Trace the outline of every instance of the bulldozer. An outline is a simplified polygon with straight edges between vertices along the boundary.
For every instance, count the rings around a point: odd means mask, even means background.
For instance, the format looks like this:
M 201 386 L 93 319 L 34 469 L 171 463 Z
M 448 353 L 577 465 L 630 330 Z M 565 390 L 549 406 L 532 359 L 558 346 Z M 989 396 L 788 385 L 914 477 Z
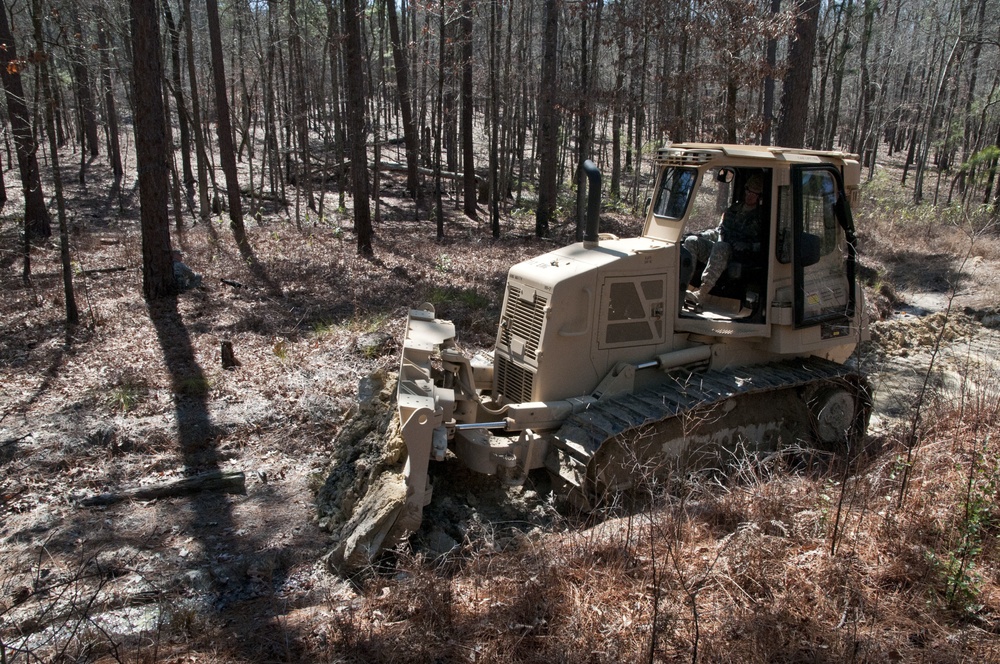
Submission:
M 581 165 L 588 181 L 583 239 L 510 267 L 493 352 L 465 353 L 457 341 L 456 329 L 427 303 L 408 312 L 395 395 L 398 433 L 406 447 L 396 493 L 371 490 L 344 531 L 335 558 L 347 569 L 367 563 L 415 531 L 432 496 L 428 465 L 454 454 L 466 467 L 516 486 L 532 471 L 545 468 L 557 487 L 576 505 L 589 511 L 651 474 L 722 464 L 727 455 L 788 448 L 835 449 L 863 436 L 873 403 L 869 384 L 849 360 L 869 330 L 862 293 L 855 276 L 856 240 L 851 208 L 858 198 L 860 168 L 857 156 L 840 152 L 722 144 L 684 143 L 658 149 L 657 171 L 640 236 L 623 239 L 600 231 L 601 174 L 592 161 Z M 730 244 L 724 269 L 710 287 L 699 288 L 705 269 L 684 240 L 716 226 L 727 209 L 744 203 L 749 182 L 755 183 L 757 226 L 753 236 Z

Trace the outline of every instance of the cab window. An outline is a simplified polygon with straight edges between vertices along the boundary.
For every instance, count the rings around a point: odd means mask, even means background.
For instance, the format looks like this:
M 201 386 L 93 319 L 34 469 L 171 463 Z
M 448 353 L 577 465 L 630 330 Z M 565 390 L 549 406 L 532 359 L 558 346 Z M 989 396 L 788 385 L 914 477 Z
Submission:
M 681 220 L 686 212 L 697 177 L 697 170 L 689 168 L 678 168 L 674 167 L 666 170 L 662 176 L 653 211 L 655 216 Z

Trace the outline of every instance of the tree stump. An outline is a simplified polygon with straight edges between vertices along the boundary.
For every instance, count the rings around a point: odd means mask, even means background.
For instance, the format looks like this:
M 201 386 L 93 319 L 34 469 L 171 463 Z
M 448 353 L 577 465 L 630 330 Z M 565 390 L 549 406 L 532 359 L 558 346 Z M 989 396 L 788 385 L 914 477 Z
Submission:
M 221 360 L 223 368 L 229 370 L 241 366 L 241 362 L 235 358 L 232 342 L 229 340 L 223 340 L 221 343 Z

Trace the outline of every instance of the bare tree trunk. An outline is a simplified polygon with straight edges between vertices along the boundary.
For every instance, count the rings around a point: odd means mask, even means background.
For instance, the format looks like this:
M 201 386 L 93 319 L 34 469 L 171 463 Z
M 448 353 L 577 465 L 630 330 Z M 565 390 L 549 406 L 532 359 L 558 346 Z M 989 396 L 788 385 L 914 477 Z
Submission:
M 557 202 L 557 178 L 559 123 L 558 100 L 556 96 L 558 39 L 559 3 L 555 0 L 545 0 L 544 4 L 542 57 L 538 115 L 539 121 L 538 153 L 539 169 L 538 200 L 536 214 L 535 234 L 539 237 L 547 237 Z
M 439 54 L 437 92 L 435 104 L 435 111 L 431 114 L 436 116 L 436 122 L 432 119 L 435 138 L 433 151 L 434 157 L 434 186 L 436 229 L 436 237 L 439 242 L 444 239 L 444 224 L 442 180 L 441 176 L 442 166 L 442 135 L 444 123 L 445 104 L 444 99 L 445 95 L 444 90 L 446 44 L 445 21 L 445 0 L 440 0 L 439 25 Z
M 66 320 L 69 325 L 75 325 L 80 321 L 73 288 L 73 273 L 69 243 L 69 236 L 63 191 L 58 148 L 55 136 L 54 115 L 54 104 L 47 56 L 38 59 L 40 67 L 40 76 L 42 84 L 42 100 L 52 163 L 53 182 L 57 205 L 60 235 L 60 255 L 64 289 Z M 42 12 L 40 0 L 33 0 L 32 15 L 35 41 L 37 54 L 45 53 L 42 31 Z
M 346 73 L 348 138 L 354 201 L 354 225 L 357 238 L 357 250 L 360 255 L 374 255 L 372 244 L 373 234 L 369 197 L 370 193 L 367 165 L 366 133 L 364 119 L 366 100 L 364 81 L 365 55 L 362 49 L 362 39 L 360 17 L 361 10 L 358 0 L 343 0 L 343 18 L 345 33 L 345 65 Z
M 642 40 L 641 56 L 638 61 L 638 65 L 633 71 L 633 77 L 638 76 L 637 102 L 635 109 L 634 138 L 635 160 L 633 175 L 633 180 L 630 192 L 630 197 L 634 205 L 638 198 L 639 184 L 641 175 L 643 130 L 645 121 L 645 108 L 646 74 L 648 63 L 648 46 L 649 42 L 647 34 L 643 33 Z
M 180 28 L 175 24 L 169 3 L 165 1 L 162 6 L 166 22 L 170 46 L 171 70 L 174 102 L 177 111 L 180 139 L 182 170 L 182 179 L 187 192 L 188 205 L 194 208 L 194 186 L 195 180 L 191 160 L 191 141 L 190 120 L 184 100 L 180 51 Z
M 771 145 L 774 120 L 774 99 L 775 83 L 774 74 L 776 67 L 777 39 L 772 37 L 767 40 L 766 56 L 767 71 L 764 82 L 764 94 L 763 105 L 764 127 L 761 139 L 761 145 Z M 770 14 L 773 18 L 780 12 L 781 0 L 771 0 Z
M 928 155 L 935 131 L 938 107 L 947 82 L 954 59 L 962 37 L 958 35 L 942 68 L 937 86 L 928 111 L 926 124 L 924 128 L 920 154 L 916 162 L 916 172 L 914 180 L 914 202 L 918 204 L 923 200 L 923 184 Z
M 990 205 L 991 193 L 996 176 L 999 159 L 995 157 L 989 162 L 987 181 L 983 198 L 983 205 Z M 998 184 L 997 192 L 992 202 L 995 210 L 994 215 L 1000 210 L 1000 184 Z M 996 144 L 1000 146 L 1000 125 L 998 125 Z
M 230 225 L 241 254 L 245 258 L 253 256 L 244 226 L 242 205 L 233 138 L 230 108 L 226 90 L 226 81 L 217 0 L 206 0 L 217 113 L 217 131 L 219 143 L 219 159 L 225 176 L 229 207 Z
M 176 166 L 175 155 L 176 150 L 173 141 L 171 114 L 169 105 L 170 95 L 167 79 L 165 75 L 161 81 L 163 97 L 165 138 L 168 151 L 166 156 L 170 174 L 171 188 L 171 207 L 174 215 L 175 227 L 178 232 L 183 231 L 183 210 L 181 188 Z
M 474 148 L 473 105 L 473 37 L 472 6 L 471 0 L 462 0 L 460 25 L 461 33 L 461 68 L 462 72 L 461 91 L 461 136 L 464 172 L 464 214 L 473 219 L 477 219 L 477 195 Z
M 975 23 L 975 36 L 973 40 L 969 69 L 969 78 L 965 103 L 965 126 L 963 134 L 962 157 L 966 160 L 971 156 L 973 141 L 973 105 L 977 83 L 982 45 L 982 38 L 987 0 L 980 0 L 978 5 Z M 964 200 L 966 191 L 966 170 L 962 169 L 959 176 L 959 188 Z
M 783 83 L 781 109 L 781 117 L 776 131 L 775 140 L 779 146 L 800 148 L 804 146 L 808 114 L 809 93 L 812 79 L 812 68 L 820 4 L 820 0 L 798 0 L 797 5 L 797 17 L 795 21 L 794 38 L 789 48 L 789 57 L 790 66 Z
M 98 30 L 98 43 L 101 56 L 101 67 L 102 85 L 104 89 L 105 111 L 107 118 L 108 153 L 116 187 L 120 182 L 123 175 L 123 169 L 120 146 L 118 118 L 116 108 L 114 90 L 108 53 L 109 48 L 107 41 L 106 32 L 103 28 Z
M 737 69 L 738 56 L 732 63 L 727 66 L 727 71 L 725 83 L 726 94 L 725 99 L 724 126 L 725 142 L 732 143 L 738 142 L 737 116 L 737 98 L 740 87 Z M 637 144 L 637 153 L 641 147 Z
M 328 26 L 329 55 L 331 71 L 331 93 L 333 97 L 332 111 L 334 128 L 334 151 L 338 172 L 342 172 L 340 168 L 344 162 L 346 137 L 343 129 L 344 123 L 341 112 L 340 86 L 339 81 L 341 68 L 340 63 L 340 48 L 342 37 L 340 31 L 338 17 L 333 0 L 327 0 L 326 7 Z M 338 187 L 338 205 L 342 210 L 345 206 L 345 187 L 342 180 Z
M 489 64 L 490 106 L 490 145 L 488 161 L 489 173 L 489 189 L 488 204 L 492 237 L 496 239 L 500 237 L 500 225 L 498 199 L 499 142 L 499 94 L 497 69 L 499 65 L 498 39 L 499 5 L 498 0 L 492 0 L 490 7 L 490 25 L 489 38 L 490 60 Z
M 305 186 L 308 208 L 315 210 L 316 208 L 311 180 L 310 150 L 308 124 L 308 106 L 306 100 L 306 94 L 304 74 L 304 64 L 301 40 L 301 31 L 297 9 L 296 0 L 288 0 L 289 18 L 289 40 L 291 49 L 292 71 L 290 84 L 292 93 L 291 104 L 294 116 L 294 124 L 299 150 L 299 164 L 297 168 L 296 185 L 298 191 Z
M 589 34 L 587 29 L 589 8 L 585 5 L 581 13 L 581 79 L 577 143 L 579 147 L 577 174 L 577 210 L 576 241 L 582 241 L 586 222 L 586 205 L 587 177 L 582 168 L 583 160 L 592 158 L 593 140 L 593 111 L 591 101 L 591 81 L 596 75 L 597 63 L 597 48 L 599 43 L 603 5 L 603 0 L 596 0 L 593 39 L 593 43 L 589 54 L 587 42 Z
M 191 124 L 195 142 L 197 175 L 199 199 L 199 216 L 203 221 L 207 221 L 211 215 L 211 209 L 209 183 L 209 164 L 200 108 L 200 98 L 197 81 L 197 70 L 193 40 L 193 33 L 191 7 L 191 0 L 184 0 L 184 9 L 185 39 L 188 56 L 188 75 L 191 94 L 192 120 Z
M 618 34 L 616 41 L 618 50 L 615 71 L 612 117 L 612 148 L 610 188 L 610 195 L 612 199 L 617 201 L 621 196 L 622 154 L 622 136 L 623 116 L 626 100 L 625 79 L 628 63 L 628 32 L 621 23 L 623 19 L 622 10 L 619 5 L 617 8 L 619 17 Z
M 161 95 L 162 67 L 156 0 L 130 0 L 133 72 L 133 87 L 136 98 L 142 102 L 135 104 L 135 128 L 141 217 L 143 264 L 143 294 L 147 301 L 168 297 L 177 293 L 173 273 L 168 212 L 168 170 L 166 160 L 167 150 L 163 103 Z
M 870 74 L 868 52 L 872 40 L 873 32 L 874 17 L 877 10 L 877 4 L 870 2 L 865 2 L 864 6 L 862 36 L 858 67 L 859 71 L 859 80 L 858 84 L 859 98 L 854 123 L 851 134 L 850 148 L 852 152 L 859 153 L 862 148 L 861 144 L 863 125 L 870 114 L 871 95 Z
M 7 112 L 15 145 L 25 201 L 24 229 L 26 243 L 51 237 L 51 218 L 47 209 L 41 185 L 36 153 L 37 147 L 21 78 L 20 66 L 7 17 L 8 12 L 6 0 L 0 0 L 0 43 L 6 44 L 6 48 L 0 50 L 0 79 L 6 92 Z
M 91 157 L 98 157 L 99 149 L 97 119 L 91 90 L 90 77 L 86 53 L 83 47 L 84 40 L 83 33 L 83 28 L 78 11 L 74 18 L 74 28 L 76 32 L 75 58 L 73 64 L 73 70 L 77 99 L 79 104 L 82 135 L 84 139 L 81 143 Z
M 851 47 L 851 18 L 853 11 L 853 0 L 847 0 L 842 12 L 843 38 L 833 66 L 833 84 L 825 135 L 822 146 L 826 149 L 833 149 L 839 118 L 843 81 L 846 67 L 847 55 Z
M 400 112 L 402 116 L 407 168 L 407 181 L 406 188 L 409 193 L 415 197 L 420 197 L 420 192 L 417 168 L 418 164 L 418 144 L 417 129 L 413 119 L 412 98 L 409 83 L 409 76 L 406 52 L 401 41 L 396 9 L 395 0 L 385 0 L 397 85 L 399 93 Z

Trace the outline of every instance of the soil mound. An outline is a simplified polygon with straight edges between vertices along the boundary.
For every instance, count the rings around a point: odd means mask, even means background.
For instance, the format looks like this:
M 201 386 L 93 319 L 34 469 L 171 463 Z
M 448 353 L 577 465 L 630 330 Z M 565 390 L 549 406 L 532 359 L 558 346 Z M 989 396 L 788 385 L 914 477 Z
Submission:
M 336 572 L 353 573 L 371 564 L 379 553 L 402 541 L 419 523 L 409 525 L 403 511 L 406 496 L 405 449 L 396 412 L 396 375 L 377 373 L 360 382 L 357 410 L 334 440 L 334 450 L 327 472 L 326 480 L 317 497 L 320 526 L 331 533 L 334 545 L 326 560 Z

